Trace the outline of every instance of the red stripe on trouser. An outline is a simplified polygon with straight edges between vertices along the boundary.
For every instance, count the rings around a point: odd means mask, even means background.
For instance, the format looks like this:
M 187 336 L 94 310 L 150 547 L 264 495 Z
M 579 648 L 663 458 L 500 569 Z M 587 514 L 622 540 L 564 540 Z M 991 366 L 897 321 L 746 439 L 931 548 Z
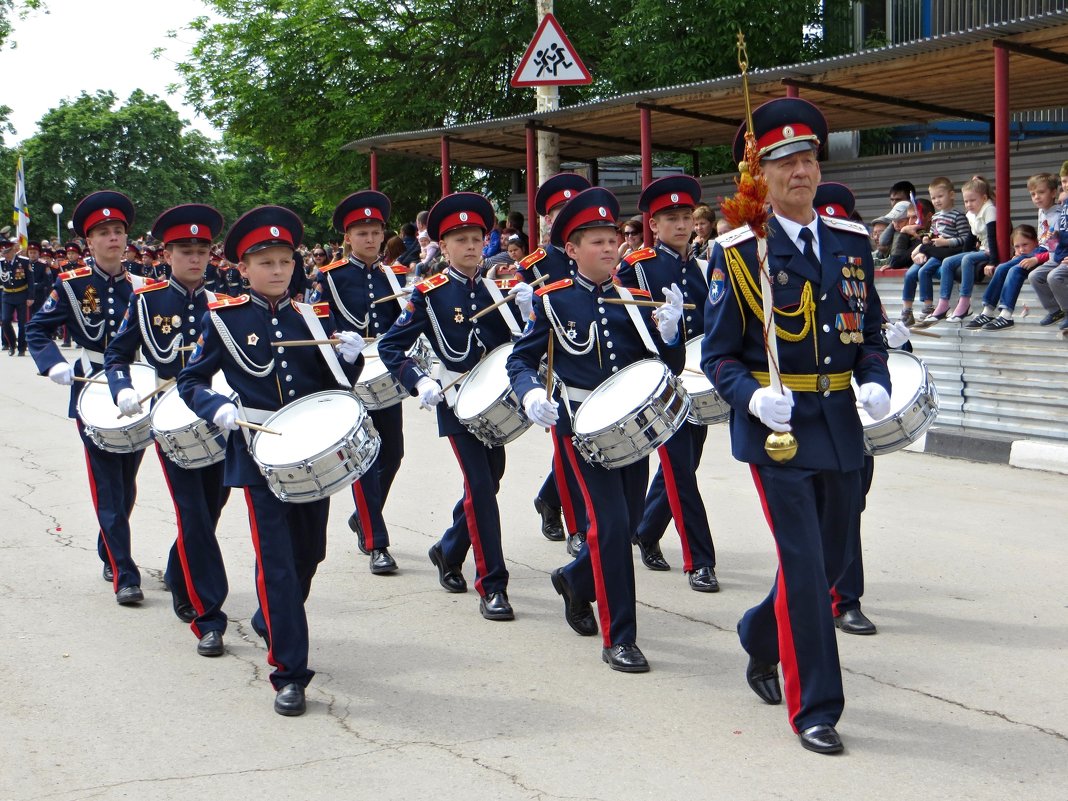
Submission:
M 88 448 L 83 445 L 85 455 L 87 471 L 94 510 L 98 520 L 99 526 L 99 511 L 97 489 L 91 461 Z M 109 562 L 113 573 L 113 588 L 117 593 L 118 587 L 119 571 L 112 554 L 107 539 L 103 534 L 103 529 L 101 526 L 100 533 L 100 538 L 103 543 L 108 555 Z
M 685 517 L 675 478 L 675 474 L 671 461 L 670 453 L 665 445 L 657 448 L 665 484 L 665 490 L 676 528 L 679 533 L 684 561 L 684 572 L 693 571 L 693 562 L 689 539 L 685 523 Z M 676 433 L 675 436 L 686 436 L 690 435 L 684 424 L 683 429 Z
M 374 538 L 371 521 L 365 495 L 362 488 L 362 482 L 359 480 L 352 485 L 352 492 L 354 501 L 356 505 L 356 511 L 361 523 L 361 529 L 364 548 L 369 551 L 373 550 L 373 542 Z
M 838 592 L 836 586 L 832 586 L 830 589 L 832 608 L 832 616 L 838 617 L 841 613 L 839 605 L 842 601 L 842 597 Z
M 801 702 L 801 687 L 791 622 L 789 613 L 786 583 L 781 556 L 776 541 L 776 552 L 779 563 L 776 582 L 776 593 L 774 605 L 781 665 L 789 718 L 792 729 L 796 732 L 795 717 L 800 712 Z M 775 529 L 767 503 L 765 492 L 756 465 L 750 465 L 754 481 L 767 522 L 774 536 Z
M 554 478 L 561 504 L 564 519 L 568 534 L 578 533 L 578 525 L 567 479 L 566 464 L 560 449 L 560 440 L 557 436 L 557 430 L 554 425 L 552 432 Z
M 161 446 L 156 442 L 156 449 L 165 481 L 174 505 L 176 516 L 177 534 L 176 543 L 181 567 L 185 582 L 186 594 L 198 617 L 204 614 L 205 608 L 196 591 L 195 585 L 190 572 L 186 552 L 181 511 L 171 483 Z M 201 633 L 194 620 L 189 626 L 196 636 L 200 637 Z
M 268 645 L 267 662 L 279 670 L 286 670 L 286 668 L 276 661 L 273 652 L 274 637 L 271 628 L 271 619 L 266 589 L 265 576 L 262 559 L 258 525 L 256 520 L 255 509 L 249 489 L 245 486 L 244 493 L 249 516 L 250 531 L 257 562 L 256 581 L 257 594 L 268 635 Z
M 473 499 L 463 462 L 453 436 L 449 436 L 449 441 L 462 474 L 464 483 L 464 498 L 463 502 L 465 518 L 468 530 L 468 536 L 471 543 L 476 565 L 477 575 L 475 586 L 479 595 L 483 597 L 483 578 L 487 572 L 477 522 Z
M 608 602 L 601 563 L 598 534 L 599 529 L 592 499 L 578 464 L 577 455 L 570 440 L 563 440 L 567 453 L 585 502 L 588 521 L 586 545 L 590 550 L 591 564 L 593 572 L 598 615 L 601 627 L 603 646 L 611 647 L 611 612 Z

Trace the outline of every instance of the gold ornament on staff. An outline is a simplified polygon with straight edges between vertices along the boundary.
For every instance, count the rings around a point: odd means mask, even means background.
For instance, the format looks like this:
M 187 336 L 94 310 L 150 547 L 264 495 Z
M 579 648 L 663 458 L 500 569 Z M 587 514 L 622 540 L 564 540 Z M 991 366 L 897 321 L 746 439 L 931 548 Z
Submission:
M 755 235 L 762 298 L 764 342 L 767 356 L 771 388 L 781 393 L 783 389 L 779 365 L 771 283 L 767 262 L 767 226 L 769 215 L 767 208 L 767 181 L 761 170 L 753 122 L 747 75 L 749 64 L 744 34 L 739 30 L 737 37 L 738 62 L 741 73 L 746 118 L 745 157 L 738 165 L 740 175 L 736 180 L 737 191 L 733 197 L 725 199 L 721 206 L 724 216 L 733 227 L 748 225 Z M 765 450 L 772 459 L 778 462 L 787 462 L 796 455 L 798 443 L 791 432 L 771 432 L 766 439 Z

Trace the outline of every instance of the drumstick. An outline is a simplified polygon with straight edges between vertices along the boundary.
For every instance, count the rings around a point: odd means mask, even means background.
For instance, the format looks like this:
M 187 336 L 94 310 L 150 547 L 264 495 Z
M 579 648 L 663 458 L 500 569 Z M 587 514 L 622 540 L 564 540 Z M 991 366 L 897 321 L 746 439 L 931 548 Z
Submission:
M 554 388 L 553 360 L 554 352 L 554 341 L 555 337 L 551 325 L 547 345 L 547 365 L 546 388 L 547 399 L 551 400 Z M 550 432 L 551 427 L 545 427 L 546 434 Z
M 469 319 L 474 321 L 503 305 L 513 298 L 510 294 L 501 299 L 471 315 Z M 530 283 L 529 286 L 532 288 L 543 283 L 549 279 L 547 275 Z
M 176 383 L 176 378 L 171 378 L 161 384 L 148 394 L 138 400 L 138 404 L 142 405 L 156 395 L 167 390 Z M 121 412 L 115 419 L 121 419 L 127 415 Z
M 337 345 L 342 341 L 336 338 L 329 339 L 288 340 L 284 340 L 271 343 L 271 347 L 296 347 L 304 346 Z M 363 337 L 364 342 L 374 342 L 376 338 Z
M 697 374 L 704 376 L 704 372 L 699 369 L 689 367 L 685 367 L 682 369 L 686 372 Z
M 640 299 L 608 298 L 603 298 L 602 301 L 609 304 L 628 305 L 646 306 L 651 307 L 660 307 L 666 305 L 666 302 Z M 695 309 L 697 305 L 690 303 L 681 304 L 683 309 L 690 310 Z
M 469 371 L 468 371 L 461 374 L 451 381 L 446 385 L 441 388 L 441 392 L 443 393 L 448 390 L 455 386 L 459 383 L 467 376 Z
M 915 335 L 932 338 L 941 338 L 941 335 L 936 333 L 914 328 L 909 328 L 910 335 Z M 885 330 L 890 326 L 884 322 L 881 329 Z
M 403 291 L 396 293 L 377 299 L 372 302 L 372 305 L 376 305 L 405 297 L 411 293 L 411 288 Z
M 106 384 L 108 383 L 106 379 L 93 379 L 84 377 L 76 376 L 71 376 L 72 381 L 91 384 Z
M 281 435 L 282 432 L 240 419 L 235 420 L 235 422 L 238 426 L 252 430 L 274 435 Z

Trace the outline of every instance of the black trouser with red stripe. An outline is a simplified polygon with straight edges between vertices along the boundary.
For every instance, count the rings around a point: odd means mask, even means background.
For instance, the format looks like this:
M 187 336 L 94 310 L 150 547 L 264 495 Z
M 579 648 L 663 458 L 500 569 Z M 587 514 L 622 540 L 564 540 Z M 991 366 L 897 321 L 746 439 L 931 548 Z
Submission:
M 5 348 L 13 349 L 17 346 L 19 353 L 25 353 L 27 348 L 26 333 L 26 327 L 28 320 L 28 308 L 26 304 L 27 297 L 25 292 L 19 292 L 15 301 L 5 297 L 2 302 L 2 312 L 0 318 L 2 322 L 3 344 Z M 13 326 L 13 321 L 18 324 L 17 336 Z
M 742 646 L 752 657 L 769 664 L 781 663 L 789 717 L 795 732 L 819 724 L 836 724 L 842 712 L 844 699 L 834 623 L 828 598 L 829 589 L 853 557 L 850 528 L 858 524 L 862 497 L 861 471 L 818 470 L 780 466 L 750 466 L 777 548 L 779 564 L 775 583 L 766 599 L 743 615 L 737 627 Z
M 384 409 L 368 411 L 369 415 L 381 438 L 380 450 L 370 470 L 352 485 L 352 490 L 356 513 L 360 521 L 364 548 L 369 550 L 389 548 L 390 543 L 383 511 L 389 492 L 404 455 L 403 424 L 403 403 L 399 403 Z
M 646 496 L 644 514 L 637 528 L 637 536 L 646 546 L 658 543 L 663 537 L 669 522 L 673 519 L 681 540 L 684 570 L 688 572 L 703 567 L 715 567 L 716 559 L 706 510 L 697 483 L 696 474 L 707 435 L 707 426 L 687 422 L 663 445 L 657 449 L 661 463 Z
M 636 605 L 631 540 L 641 514 L 649 473 L 648 457 L 622 468 L 612 469 L 591 465 L 577 453 L 572 443 L 568 439 L 565 443 L 567 455 L 578 480 L 589 523 L 586 545 L 572 562 L 562 568 L 568 582 L 580 599 L 596 602 L 604 646 L 636 642 Z
M 464 478 L 464 494 L 454 507 L 452 524 L 442 537 L 440 543 L 445 562 L 450 565 L 462 565 L 470 548 L 474 553 L 476 568 L 475 588 L 481 596 L 507 590 L 508 574 L 503 555 L 499 510 L 496 497 L 506 466 L 505 450 L 503 446 L 489 448 L 470 433 L 464 432 L 448 436 Z
M 564 441 L 570 441 L 570 435 L 559 434 L 559 426 L 554 426 L 552 430 L 553 442 L 553 461 L 549 472 L 539 491 L 538 496 L 547 507 L 561 510 L 567 534 L 573 534 L 587 531 L 588 525 L 584 504 L 579 486 L 567 455 Z
M 275 669 L 269 677 L 276 691 L 291 682 L 307 687 L 315 673 L 308 668 L 309 635 L 304 603 L 308 596 L 317 567 L 326 556 L 326 532 L 329 510 L 329 498 L 301 504 L 285 503 L 274 496 L 265 484 L 244 487 L 256 560 L 256 590 L 260 606 L 252 619 L 252 627 L 268 641 L 268 661 Z
M 100 449 L 86 436 L 82 422 L 77 420 L 78 432 L 83 442 L 91 493 L 100 529 L 97 542 L 98 554 L 102 561 L 111 565 L 114 574 L 113 585 L 115 591 L 131 586 L 139 586 L 141 581 L 140 572 L 132 556 L 129 518 L 134 506 L 136 497 L 136 476 L 144 454 L 143 450 L 133 453 L 114 453 Z
M 845 567 L 841 576 L 831 588 L 832 612 L 836 617 L 847 611 L 860 608 L 860 600 L 864 593 L 864 573 L 861 542 L 860 517 L 858 516 L 856 530 L 850 533 L 854 540 L 850 548 L 856 555 Z M 863 512 L 866 506 L 866 497 L 871 486 L 874 472 L 874 458 L 866 454 L 864 464 L 862 480 L 863 484 L 863 498 L 860 511 Z
M 188 601 L 198 615 L 190 625 L 193 632 L 198 638 L 210 631 L 226 632 L 227 618 L 221 607 L 229 591 L 224 563 L 216 535 L 217 522 L 231 490 L 223 484 L 224 462 L 193 469 L 182 468 L 165 456 L 157 443 L 156 449 L 175 508 L 177 525 L 177 537 L 171 548 L 164 577 L 172 592 L 178 599 Z

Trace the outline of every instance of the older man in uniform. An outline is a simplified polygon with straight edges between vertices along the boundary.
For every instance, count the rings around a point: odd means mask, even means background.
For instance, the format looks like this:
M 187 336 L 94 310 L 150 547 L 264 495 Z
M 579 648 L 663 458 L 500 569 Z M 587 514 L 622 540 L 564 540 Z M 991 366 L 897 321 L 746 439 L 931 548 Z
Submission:
M 7 251 L 4 258 L 0 261 L 0 280 L 3 292 L 2 309 L 3 344 L 8 350 L 9 355 L 15 355 L 16 343 L 20 357 L 26 355 L 26 328 L 29 309 L 32 304 L 35 290 L 34 283 L 34 273 L 31 261 L 19 253 L 18 242 L 3 240 L 0 244 Z M 14 331 L 13 322 L 18 324 L 18 334 Z
M 743 615 L 738 627 L 741 644 L 749 655 L 746 677 L 753 691 L 768 704 L 782 701 L 777 664 L 782 663 L 790 722 L 804 748 L 826 754 L 842 751 L 842 742 L 835 728 L 845 703 L 829 591 L 853 556 L 850 532 L 858 524 L 862 503 L 863 435 L 856 404 L 878 419 L 889 410 L 890 379 L 866 231 L 847 221 L 832 225 L 815 212 L 812 201 L 821 177 L 817 153 L 827 134 L 826 120 L 814 105 L 794 97 L 766 102 L 753 113 L 754 134 L 774 216 L 767 225 L 767 268 L 773 300 L 773 321 L 783 388 L 772 385 L 765 342 L 757 235 L 746 226 L 718 237 L 712 256 L 702 368 L 731 408 L 732 449 L 736 458 L 750 464 L 757 490 L 775 541 L 779 562 L 777 577 L 766 599 Z M 778 462 L 764 446 L 770 431 L 796 433 L 796 455 Z M 743 159 L 745 126 L 735 139 L 735 159 Z M 850 377 L 857 379 L 858 393 L 851 391 Z

